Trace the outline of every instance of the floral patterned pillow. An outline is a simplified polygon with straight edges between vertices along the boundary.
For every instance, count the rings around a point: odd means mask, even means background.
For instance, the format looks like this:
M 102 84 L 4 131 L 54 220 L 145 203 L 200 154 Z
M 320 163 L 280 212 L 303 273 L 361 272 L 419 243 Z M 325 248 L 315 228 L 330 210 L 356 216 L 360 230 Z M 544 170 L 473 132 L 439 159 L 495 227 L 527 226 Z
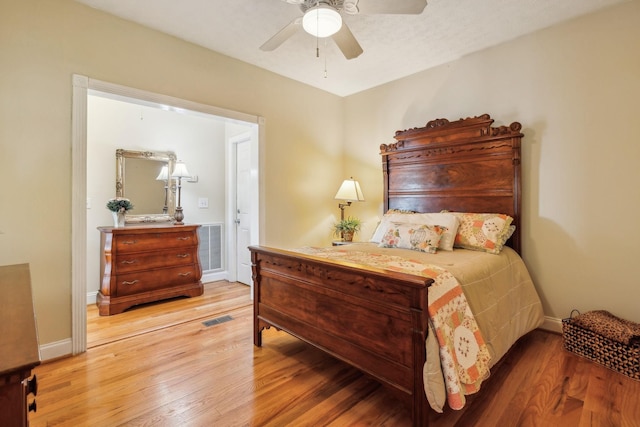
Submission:
M 370 241 L 376 243 L 380 243 L 384 234 L 387 230 L 391 222 L 395 222 L 430 225 L 437 225 L 447 230 L 442 234 L 438 249 L 441 250 L 452 251 L 454 247 L 454 241 L 459 225 L 459 221 L 457 217 L 450 213 L 418 213 L 407 211 L 399 211 L 394 209 L 389 211 L 385 214 L 371 238 Z
M 415 250 L 430 253 L 436 253 L 442 235 L 448 228 L 436 225 L 417 224 L 396 222 L 390 222 L 378 246 L 390 248 L 401 248 Z
M 471 213 L 454 213 L 460 221 L 460 225 L 454 243 L 454 247 L 483 251 L 495 254 L 499 253 L 515 228 L 510 228 L 513 218 L 507 215 L 503 214 Z

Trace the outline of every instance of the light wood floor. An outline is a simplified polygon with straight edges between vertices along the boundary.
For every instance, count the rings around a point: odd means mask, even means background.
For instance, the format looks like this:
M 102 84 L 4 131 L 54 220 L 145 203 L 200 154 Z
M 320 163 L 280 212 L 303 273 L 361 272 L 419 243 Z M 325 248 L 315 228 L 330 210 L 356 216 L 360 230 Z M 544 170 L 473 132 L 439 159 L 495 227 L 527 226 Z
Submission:
M 195 298 L 174 300 L 140 307 L 111 317 L 100 317 L 94 307 L 88 307 L 88 351 L 78 356 L 45 363 L 35 369 L 38 379 L 37 413 L 31 415 L 31 426 L 403 426 L 409 425 L 409 413 L 379 384 L 344 364 L 284 333 L 271 330 L 264 333 L 263 348 L 254 348 L 252 341 L 252 309 L 248 286 L 217 282 L 205 285 L 205 295 Z M 464 410 L 432 415 L 431 426 L 640 426 L 640 383 L 563 351 L 561 336 L 535 330 L 518 343 L 477 395 L 471 397 Z M 223 318 L 229 315 L 233 319 L 206 327 L 202 321 Z

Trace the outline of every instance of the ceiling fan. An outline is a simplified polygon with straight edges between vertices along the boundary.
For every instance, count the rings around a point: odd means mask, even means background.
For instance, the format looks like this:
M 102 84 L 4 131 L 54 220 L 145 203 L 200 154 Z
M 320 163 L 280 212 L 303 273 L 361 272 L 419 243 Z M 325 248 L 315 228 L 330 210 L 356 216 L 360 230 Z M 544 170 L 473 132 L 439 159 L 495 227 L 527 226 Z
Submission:
M 264 51 L 273 51 L 302 28 L 308 33 L 318 38 L 331 37 L 347 59 L 352 59 L 357 57 L 364 51 L 346 24 L 342 21 L 341 12 L 352 15 L 359 14 L 421 14 L 427 4 L 427 0 L 396 0 L 392 1 L 386 0 L 283 0 L 290 4 L 298 4 L 304 15 L 296 18 L 283 28 L 259 48 Z

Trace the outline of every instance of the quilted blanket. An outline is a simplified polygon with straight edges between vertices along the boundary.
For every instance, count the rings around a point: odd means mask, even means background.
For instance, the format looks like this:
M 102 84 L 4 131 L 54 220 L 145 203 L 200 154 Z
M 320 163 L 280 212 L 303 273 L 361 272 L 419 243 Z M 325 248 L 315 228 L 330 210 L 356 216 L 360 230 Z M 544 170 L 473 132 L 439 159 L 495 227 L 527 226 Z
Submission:
M 431 278 L 435 281 L 429 289 L 429 315 L 437 337 L 443 374 L 446 388 L 447 401 L 452 409 L 461 409 L 465 403 L 465 395 L 478 392 L 481 382 L 489 376 L 490 354 L 466 299 L 461 286 L 455 277 L 445 269 L 434 265 L 426 265 L 416 261 L 396 256 L 335 249 L 306 247 L 296 251 L 327 258 L 339 260 Z

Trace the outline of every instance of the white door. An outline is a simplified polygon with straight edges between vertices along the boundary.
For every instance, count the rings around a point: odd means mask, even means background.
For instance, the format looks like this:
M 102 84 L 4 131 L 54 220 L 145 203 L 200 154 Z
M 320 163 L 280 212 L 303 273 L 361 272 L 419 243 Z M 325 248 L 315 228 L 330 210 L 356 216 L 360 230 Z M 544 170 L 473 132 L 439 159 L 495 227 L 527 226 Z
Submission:
M 251 184 L 250 180 L 251 162 L 251 144 L 250 139 L 237 141 L 234 145 L 236 152 L 236 190 L 236 215 L 235 219 L 236 227 L 236 263 L 237 281 L 251 286 L 252 279 L 250 254 L 248 247 L 251 243 Z

